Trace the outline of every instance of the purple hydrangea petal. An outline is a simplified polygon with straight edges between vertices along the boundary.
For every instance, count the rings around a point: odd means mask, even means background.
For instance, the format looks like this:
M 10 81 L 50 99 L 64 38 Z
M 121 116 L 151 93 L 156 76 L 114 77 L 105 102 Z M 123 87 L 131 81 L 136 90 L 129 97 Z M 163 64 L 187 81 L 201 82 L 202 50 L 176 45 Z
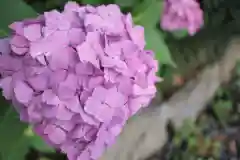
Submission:
M 66 109 L 67 108 L 73 112 L 77 113 L 81 113 L 79 112 L 79 108 L 83 108 L 82 107 L 79 101 L 79 97 L 75 96 L 70 99 L 65 100 L 64 99 L 63 104 L 66 105 Z
M 124 95 L 119 92 L 118 92 L 116 87 L 113 87 L 115 88 L 110 88 L 112 89 L 108 90 L 108 95 L 112 95 L 111 96 L 107 96 L 105 100 L 105 103 L 110 106 L 114 108 L 120 107 L 125 106 L 123 105 L 127 102 L 127 98 Z
M 17 81 L 15 85 L 14 91 L 16 99 L 20 102 L 24 104 L 25 104 L 29 103 L 33 96 L 34 91 L 25 83 L 21 81 Z
M 70 41 L 70 43 L 74 46 L 75 46 L 82 43 L 83 41 L 84 43 L 85 38 L 85 34 L 83 30 L 78 28 L 74 28 L 70 29 L 70 30 L 68 34 Z
M 6 77 L 2 79 L 1 78 L 0 85 L 3 90 L 3 95 L 6 99 L 10 100 L 11 99 L 13 94 L 13 90 L 12 77 Z
M 29 25 L 25 27 L 24 28 L 24 36 L 30 41 L 36 41 L 42 37 L 42 33 L 41 29 L 42 31 L 42 26 L 39 24 L 31 24 L 33 25 Z
M 28 79 L 28 82 L 34 90 L 41 91 L 45 90 L 46 88 L 47 90 L 48 81 L 48 77 L 44 75 L 37 75 L 39 76 L 31 77 Z
M 68 109 L 67 108 L 65 105 L 58 105 L 55 110 L 56 116 L 57 119 L 62 120 L 71 120 L 74 115 L 75 114 Z
M 84 109 L 87 113 L 93 116 L 98 120 L 101 122 L 103 122 L 107 121 L 111 119 L 113 113 L 113 109 L 112 109 L 106 104 L 101 103 L 100 101 L 96 101 L 95 99 L 91 98 L 90 97 L 87 101 L 85 106 Z M 107 113 L 109 114 L 104 114 Z
M 99 63 L 96 52 L 95 51 L 91 46 L 91 45 L 85 42 L 83 43 L 77 47 L 78 54 L 79 58 L 82 62 L 88 62 L 92 64 L 97 67 L 99 66 Z
M 71 98 L 75 95 L 77 87 L 77 77 L 75 75 L 71 74 L 69 74 L 66 79 L 66 80 L 60 83 L 58 89 L 58 96 L 62 99 L 66 99 Z
M 139 46 L 140 49 L 143 49 L 145 47 L 146 41 L 145 43 L 144 32 L 144 28 L 141 26 L 134 26 L 136 27 L 132 28 L 131 32 L 129 33 L 131 38 L 135 44 Z
M 3 54 L 8 54 L 12 51 L 11 50 L 9 42 L 9 38 L 3 38 L 5 39 L 0 39 L 0 53 Z
M 56 96 L 58 95 L 54 94 L 54 92 L 50 89 L 46 90 L 45 90 L 42 95 L 42 101 L 47 104 L 50 105 L 57 105 L 61 103 L 62 102 L 58 99 L 60 98 Z
M 64 7 L 64 11 L 73 11 L 77 12 L 80 6 L 75 2 L 71 1 L 67 3 Z
M 75 68 L 76 70 L 76 74 L 81 75 L 92 75 L 94 71 L 93 68 L 93 66 L 89 63 L 78 63 Z
M 49 125 L 44 129 L 44 133 L 47 134 L 49 139 L 55 144 L 59 144 L 63 143 L 66 139 L 66 133 L 61 129 L 60 128 L 53 125 Z

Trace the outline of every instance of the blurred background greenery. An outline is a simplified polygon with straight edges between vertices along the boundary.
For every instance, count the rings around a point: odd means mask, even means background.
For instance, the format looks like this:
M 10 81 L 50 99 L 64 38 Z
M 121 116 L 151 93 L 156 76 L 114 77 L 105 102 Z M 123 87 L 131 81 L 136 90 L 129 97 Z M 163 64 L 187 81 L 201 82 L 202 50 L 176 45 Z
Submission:
M 114 3 L 118 4 L 121 8 L 123 12 L 132 12 L 135 23 L 144 25 L 146 33 L 147 47 L 155 51 L 156 57 L 159 61 L 160 70 L 159 74 L 166 80 L 158 86 L 162 93 L 163 99 L 167 99 L 175 91 L 180 88 L 190 79 L 196 75 L 201 68 L 221 57 L 225 46 L 229 38 L 238 34 L 240 30 L 239 22 L 240 1 L 228 0 L 199 0 L 201 6 L 205 13 L 205 25 L 201 31 L 193 37 L 189 37 L 186 31 L 165 32 L 161 30 L 159 23 L 162 11 L 163 0 L 74 0 L 80 4 L 90 4 L 94 5 Z M 153 160 L 200 160 L 204 159 L 215 160 L 240 160 L 240 139 L 239 135 L 240 131 L 240 110 L 239 106 L 240 100 L 238 96 L 240 93 L 240 63 L 236 68 L 232 81 L 228 84 L 223 85 L 216 94 L 216 96 L 201 114 L 196 122 L 190 122 L 187 120 L 180 130 L 175 130 L 173 125 L 169 124 L 169 139 L 164 148 L 148 159 Z M 0 118 L 0 160 L 64 160 L 66 157 L 44 143 L 41 139 L 33 133 L 30 127 L 25 124 L 19 122 L 18 117 L 14 110 L 10 108 L 8 103 L 1 97 Z M 13 21 L 36 16 L 39 13 L 53 9 L 57 9 L 61 10 L 63 6 L 68 0 L 0 0 L 0 37 L 6 37 L 9 31 L 7 27 Z M 209 44 L 209 54 L 204 55 L 200 55 L 198 51 L 205 43 Z

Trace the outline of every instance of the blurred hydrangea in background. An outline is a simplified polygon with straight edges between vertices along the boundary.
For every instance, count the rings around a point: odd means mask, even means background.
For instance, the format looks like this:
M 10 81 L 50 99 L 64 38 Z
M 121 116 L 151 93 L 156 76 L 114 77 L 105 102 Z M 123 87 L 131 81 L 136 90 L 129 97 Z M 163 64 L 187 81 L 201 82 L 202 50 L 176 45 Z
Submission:
M 204 22 L 203 16 L 203 12 L 200 7 L 199 3 L 195 0 L 164 0 L 164 5 L 163 14 L 161 20 L 161 27 L 165 30 L 171 31 L 187 29 L 189 34 L 193 35 L 203 26 Z
M 56 10 L 46 12 L 35 19 L 29 19 L 11 24 L 12 33 L 10 38 L 1 40 L 0 46 L 0 71 L 2 78 L 0 84 L 5 98 L 12 101 L 13 105 L 20 114 L 21 120 L 30 123 L 33 127 L 36 133 L 42 137 L 50 145 L 61 149 L 61 151 L 67 154 L 69 160 L 93 160 L 98 158 L 108 146 L 112 144 L 121 131 L 128 118 L 135 114 L 142 107 L 146 107 L 154 96 L 156 92 L 155 83 L 160 80 L 156 75 L 158 68 L 158 61 L 154 59 L 154 53 L 149 50 L 144 50 L 145 45 L 144 28 L 133 24 L 131 14 L 125 15 L 121 13 L 120 8 L 116 5 L 102 5 L 95 7 L 89 5 L 81 6 L 74 2 L 68 2 L 65 6 L 63 13 Z

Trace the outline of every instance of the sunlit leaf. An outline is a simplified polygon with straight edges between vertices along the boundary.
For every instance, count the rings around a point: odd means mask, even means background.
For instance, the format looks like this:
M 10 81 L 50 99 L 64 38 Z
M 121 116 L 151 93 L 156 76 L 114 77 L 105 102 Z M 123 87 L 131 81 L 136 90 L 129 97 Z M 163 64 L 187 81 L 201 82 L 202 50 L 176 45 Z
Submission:
M 146 45 L 146 49 L 149 49 L 154 51 L 156 55 L 156 58 L 160 63 L 165 64 L 169 64 L 175 66 L 176 66 L 172 58 L 168 47 L 161 35 L 160 31 L 159 31 L 155 28 L 147 28 L 146 26 L 145 31 Z
M 154 27 L 159 23 L 163 7 L 163 1 L 155 0 L 144 0 L 140 5 L 136 6 L 136 7 L 133 12 L 134 18 L 135 23 L 142 25 L 145 27 Z
M 25 135 L 28 139 L 29 145 L 34 148 L 38 150 L 38 151 L 45 152 L 55 152 L 55 150 L 47 144 L 45 142 L 41 137 L 37 135 L 33 132 L 31 127 L 28 127 L 25 131 Z

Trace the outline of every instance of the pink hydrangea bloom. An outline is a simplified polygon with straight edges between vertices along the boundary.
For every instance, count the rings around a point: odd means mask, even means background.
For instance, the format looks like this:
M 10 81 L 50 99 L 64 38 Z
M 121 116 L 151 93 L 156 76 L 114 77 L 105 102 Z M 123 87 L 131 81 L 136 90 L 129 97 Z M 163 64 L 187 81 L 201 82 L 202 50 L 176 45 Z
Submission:
M 203 17 L 203 12 L 200 7 L 199 3 L 195 0 L 164 0 L 164 10 L 163 15 L 161 21 L 161 27 L 165 30 L 172 31 L 182 29 L 187 29 L 190 35 L 194 35 L 202 26 L 204 22 Z
M 11 100 L 14 106 L 19 113 L 21 120 L 32 124 L 36 133 L 43 137 L 46 142 L 67 154 L 69 160 L 94 160 L 98 158 L 108 146 L 112 144 L 121 131 L 128 118 L 133 115 L 142 107 L 146 107 L 154 96 L 156 92 L 155 83 L 160 79 L 155 75 L 158 69 L 158 63 L 154 58 L 153 52 L 145 50 L 144 29 L 140 26 L 134 26 L 130 14 L 126 15 L 122 14 L 118 6 L 114 5 L 101 6 L 97 7 L 87 6 L 79 6 L 75 3 L 69 2 L 62 13 L 55 10 L 47 12 L 35 19 L 12 23 L 10 27 L 13 31 L 12 37 L 0 41 L 0 69 L 1 77 L 0 86 L 6 99 Z

